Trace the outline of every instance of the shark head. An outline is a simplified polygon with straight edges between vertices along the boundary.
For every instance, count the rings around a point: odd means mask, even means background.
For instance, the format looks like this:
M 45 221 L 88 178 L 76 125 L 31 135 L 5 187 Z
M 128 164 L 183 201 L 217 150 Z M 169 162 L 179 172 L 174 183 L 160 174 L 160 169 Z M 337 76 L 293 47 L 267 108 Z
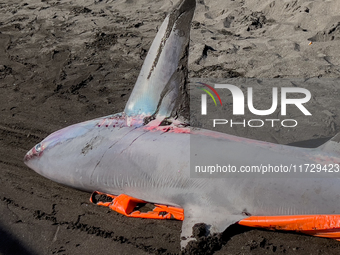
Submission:
M 53 133 L 37 144 L 29 151 L 27 153 L 24 158 L 24 163 L 36 172 L 41 175 L 54 181 L 70 186 L 75 186 L 71 177 L 72 173 L 69 162 L 74 156 L 72 148 L 70 150 L 69 146 L 73 146 L 78 140 L 93 129 L 98 120 L 94 120 L 81 123 L 64 128 Z

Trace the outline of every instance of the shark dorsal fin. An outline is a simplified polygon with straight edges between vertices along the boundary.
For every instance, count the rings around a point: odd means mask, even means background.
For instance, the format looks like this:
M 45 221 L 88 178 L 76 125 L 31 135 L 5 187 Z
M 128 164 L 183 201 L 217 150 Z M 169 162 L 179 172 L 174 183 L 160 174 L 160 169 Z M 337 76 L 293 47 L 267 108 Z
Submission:
M 189 47 L 191 22 L 196 4 L 196 0 L 184 0 L 177 4 L 171 12 L 165 19 L 158 32 L 153 42 L 142 67 L 141 71 L 124 111 L 127 116 L 135 116 L 139 115 L 146 116 L 156 115 L 164 117 L 170 117 L 181 116 L 188 119 L 189 109 L 189 102 L 187 90 L 188 64 L 188 53 Z

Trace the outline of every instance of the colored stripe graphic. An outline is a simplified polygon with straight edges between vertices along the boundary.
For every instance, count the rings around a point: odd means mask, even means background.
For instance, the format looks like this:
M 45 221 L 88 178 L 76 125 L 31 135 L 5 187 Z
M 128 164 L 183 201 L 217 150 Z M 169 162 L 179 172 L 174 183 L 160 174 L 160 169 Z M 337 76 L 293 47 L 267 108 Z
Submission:
M 215 99 L 211 93 L 207 90 L 202 88 L 198 88 L 204 91 L 208 94 L 210 95 L 210 96 L 213 100 L 215 104 L 216 107 L 217 105 L 216 100 Z
M 205 86 L 214 92 L 215 94 L 218 98 L 221 105 L 222 107 L 222 102 L 220 97 L 216 90 L 212 87 L 209 85 L 204 83 L 198 82 L 200 84 Z M 210 93 L 205 90 L 213 99 L 215 103 L 216 106 L 216 103 L 214 97 L 210 94 L 212 93 Z

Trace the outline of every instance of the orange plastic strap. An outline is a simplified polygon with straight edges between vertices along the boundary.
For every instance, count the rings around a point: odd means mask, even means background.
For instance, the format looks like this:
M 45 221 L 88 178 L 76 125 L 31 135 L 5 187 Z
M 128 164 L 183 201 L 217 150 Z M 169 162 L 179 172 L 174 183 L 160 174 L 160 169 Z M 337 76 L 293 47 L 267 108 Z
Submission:
M 147 212 L 134 211 L 134 208 L 139 204 L 145 204 L 148 202 L 123 194 L 117 196 L 106 194 L 99 192 L 95 191 L 92 195 L 90 199 L 91 202 L 94 203 L 93 199 L 95 195 L 105 195 L 113 199 L 112 202 L 97 202 L 96 204 L 101 206 L 105 206 L 115 211 L 128 217 L 140 218 L 157 219 L 171 219 L 184 220 L 184 209 L 170 206 L 154 204 L 155 208 L 151 211 Z
M 247 226 L 251 227 L 264 228 L 272 230 L 277 230 L 294 231 L 299 232 L 310 235 L 321 237 L 325 237 L 335 239 L 340 239 L 340 215 L 291 215 L 287 216 L 252 216 L 237 222 L 241 225 Z

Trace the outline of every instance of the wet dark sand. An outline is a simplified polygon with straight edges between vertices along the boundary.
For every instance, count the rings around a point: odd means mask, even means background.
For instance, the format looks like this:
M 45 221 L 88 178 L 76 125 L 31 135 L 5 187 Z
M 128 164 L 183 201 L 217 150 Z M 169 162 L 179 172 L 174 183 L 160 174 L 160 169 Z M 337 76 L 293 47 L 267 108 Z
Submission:
M 89 202 L 89 194 L 65 187 L 43 178 L 25 166 L 22 159 L 28 150 L 52 132 L 71 124 L 122 111 L 137 77 L 146 52 L 155 33 L 155 23 L 159 24 L 164 16 L 162 10 L 153 15 L 143 9 L 147 18 L 143 21 L 142 14 L 134 19 L 110 8 L 105 8 L 100 4 L 85 8 L 79 4 L 69 2 L 29 1 L 25 4 L 21 1 L 9 1 L 5 4 L 0 4 L 0 90 L 0 166 L 1 170 L 0 183 L 0 254 L 175 254 L 179 252 L 180 221 L 165 221 L 128 218 L 102 207 L 95 206 Z M 267 231 L 235 226 L 229 228 L 217 243 L 218 254 L 340 254 L 340 243 L 332 240 L 288 233 Z M 205 59 L 200 72 L 192 70 L 191 76 L 204 77 L 223 76 L 232 77 L 236 74 L 215 65 L 209 66 Z M 338 116 L 326 118 L 328 130 L 314 129 L 309 139 L 329 137 L 339 131 Z M 203 241 L 190 252 L 199 255 L 198 247 L 202 246 L 202 254 L 208 254 L 214 244 L 211 240 L 207 243 Z M 329 73 L 337 75 L 338 66 L 333 64 L 326 67 L 319 65 L 317 70 L 325 74 Z M 293 141 L 306 140 L 308 138 L 298 139 L 299 135 L 295 134 Z M 332 55 L 330 61 L 340 58 Z M 286 76 L 285 70 L 281 70 L 282 76 Z M 197 70 L 199 64 L 192 64 Z M 333 106 L 339 108 L 339 101 Z M 261 135 L 257 139 L 267 139 Z M 278 67 L 274 73 L 281 72 Z M 303 138 L 309 135 L 300 134 Z

